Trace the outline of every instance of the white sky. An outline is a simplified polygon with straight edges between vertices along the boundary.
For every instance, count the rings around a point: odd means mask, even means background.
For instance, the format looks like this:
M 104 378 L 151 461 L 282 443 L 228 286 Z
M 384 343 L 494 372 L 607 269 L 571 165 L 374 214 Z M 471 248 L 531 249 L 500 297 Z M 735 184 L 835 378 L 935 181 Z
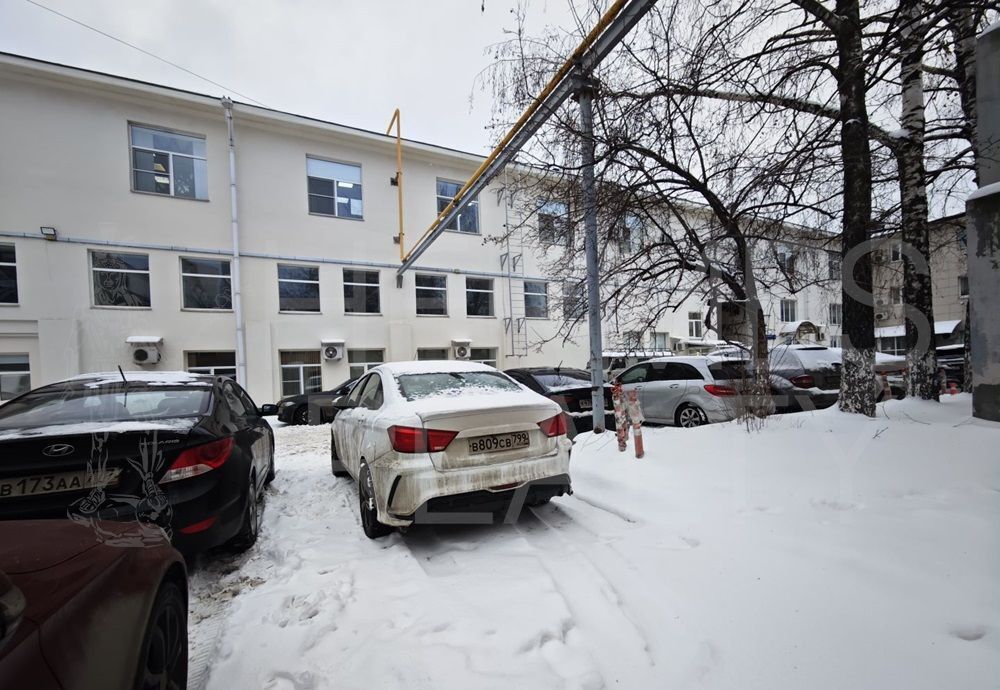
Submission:
M 490 64 L 489 47 L 504 39 L 503 30 L 513 27 L 512 9 L 519 0 L 485 0 L 485 12 L 479 0 L 172 0 L 165 2 L 134 2 L 123 0 L 37 0 L 47 6 L 256 99 L 269 107 L 383 132 L 395 107 L 401 107 L 404 137 L 475 152 L 489 150 L 489 135 L 484 128 L 491 110 L 490 96 L 475 77 Z M 22 0 L 0 0 L 0 50 L 37 58 L 216 95 L 223 90 Z M 529 33 L 538 34 L 545 25 L 573 28 L 570 0 L 529 0 Z

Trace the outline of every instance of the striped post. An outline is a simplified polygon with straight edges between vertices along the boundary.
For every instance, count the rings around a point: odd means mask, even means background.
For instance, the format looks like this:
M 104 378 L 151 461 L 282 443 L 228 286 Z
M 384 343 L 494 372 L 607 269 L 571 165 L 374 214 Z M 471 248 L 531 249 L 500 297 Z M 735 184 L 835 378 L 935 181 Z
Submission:
M 628 416 L 631 420 L 634 439 L 635 458 L 642 458 L 644 455 L 644 450 L 641 426 L 643 420 L 636 390 L 631 390 L 627 392 L 627 408 Z
M 616 434 L 618 442 L 618 448 L 621 453 L 626 450 L 628 435 L 628 425 L 627 416 L 625 411 L 621 384 L 615 383 L 612 387 L 612 396 L 616 428 Z

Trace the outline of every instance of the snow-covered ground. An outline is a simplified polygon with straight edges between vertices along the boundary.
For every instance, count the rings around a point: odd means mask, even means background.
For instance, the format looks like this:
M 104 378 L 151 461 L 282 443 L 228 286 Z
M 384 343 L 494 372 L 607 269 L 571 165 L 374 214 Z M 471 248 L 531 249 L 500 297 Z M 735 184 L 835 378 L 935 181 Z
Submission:
M 831 410 L 770 418 L 764 430 L 748 432 L 736 423 L 693 429 L 646 429 L 646 459 L 618 453 L 612 434 L 578 436 L 572 463 L 575 495 L 525 513 L 515 525 L 419 528 L 372 543 L 360 531 L 355 484 L 330 476 L 327 427 L 276 427 L 279 473 L 270 491 L 261 540 L 247 556 L 209 561 L 192 575 L 192 688 L 239 688 L 643 688 L 997 688 L 1000 680 L 1000 425 L 970 419 L 970 397 L 961 394 L 938 404 L 896 400 L 879 407 L 878 419 L 865 419 Z

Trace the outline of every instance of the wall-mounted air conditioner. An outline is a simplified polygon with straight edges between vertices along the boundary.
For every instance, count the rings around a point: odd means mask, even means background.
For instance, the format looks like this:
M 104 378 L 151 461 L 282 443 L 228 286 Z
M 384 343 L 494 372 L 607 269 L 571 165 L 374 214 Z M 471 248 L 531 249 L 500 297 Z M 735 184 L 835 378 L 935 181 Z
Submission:
M 321 341 L 322 349 L 323 359 L 327 361 L 338 361 L 343 358 L 345 350 L 345 341 L 341 339 L 325 339 Z
M 128 336 L 125 342 L 132 347 L 132 360 L 135 364 L 144 365 L 155 365 L 160 362 L 162 356 L 161 352 L 163 340 L 160 336 Z
M 454 355 L 455 359 L 462 360 L 467 360 L 470 358 L 471 350 L 471 339 L 453 339 L 452 342 Z

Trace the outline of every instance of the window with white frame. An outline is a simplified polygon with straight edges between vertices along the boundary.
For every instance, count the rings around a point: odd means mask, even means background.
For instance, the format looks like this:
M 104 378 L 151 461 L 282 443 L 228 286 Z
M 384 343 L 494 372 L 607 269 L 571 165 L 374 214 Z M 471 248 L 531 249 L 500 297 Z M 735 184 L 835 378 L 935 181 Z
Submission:
M 320 312 L 320 293 L 319 268 L 315 266 L 307 266 L 287 264 L 278 264 L 279 311 L 286 312 Z
M 182 291 L 183 297 L 182 304 L 185 309 L 232 310 L 230 262 L 225 260 L 194 258 L 181 258 Z
M 651 337 L 651 346 L 654 351 L 667 351 L 670 349 L 669 336 L 669 332 L 652 332 Z
M 537 216 L 538 237 L 541 244 L 546 245 L 557 245 L 568 246 L 570 242 L 568 206 L 565 202 L 539 200 L 539 206 Z
M 93 289 L 93 305 L 104 307 L 151 307 L 150 286 L 149 257 L 145 254 L 90 251 Z
M 905 336 L 893 336 L 879 338 L 880 344 L 879 350 L 887 354 L 896 355 L 906 355 L 906 349 Z
M 548 318 L 548 306 L 547 283 L 540 281 L 524 281 L 524 297 L 525 317 L 530 318 L 544 319 Z
M 226 377 L 236 380 L 236 364 L 234 351 L 207 351 L 203 352 L 186 352 L 186 370 L 191 373 Z
M 842 265 L 841 256 L 833 252 L 829 252 L 827 256 L 828 279 L 833 280 L 841 280 L 842 276 Z
M 780 269 L 786 274 L 790 275 L 794 274 L 796 269 L 795 262 L 796 256 L 794 248 L 786 245 L 777 245 L 776 252 L 777 263 Z
M 829 347 L 838 348 L 842 346 L 842 336 L 836 335 L 832 335 L 828 337 Z
M 384 350 L 378 349 L 354 349 L 348 351 L 349 374 L 352 379 L 361 376 L 372 368 L 384 363 Z
M 425 274 L 415 274 L 416 310 L 416 315 L 447 316 L 447 277 L 443 275 Z
M 309 213 L 352 219 L 363 219 L 362 175 L 360 165 L 331 161 L 307 156 L 307 177 Z
M 688 311 L 688 337 L 699 338 L 703 337 L 703 327 L 702 312 L 699 311 L 693 312 Z
M 497 348 L 470 348 L 470 361 L 476 362 L 494 367 L 497 366 Z
M 320 351 L 280 351 L 279 355 L 282 380 L 282 396 L 301 395 L 299 394 L 318 392 L 322 390 L 322 380 L 320 358 Z
M 620 229 L 619 246 L 620 253 L 625 254 L 634 254 L 640 251 L 643 245 L 643 225 L 639 217 L 628 213 L 624 218 Z
M 782 299 L 780 302 L 780 320 L 783 322 L 793 322 L 797 320 L 797 301 L 794 299 Z
M 417 361 L 436 360 L 445 360 L 449 359 L 449 348 L 417 348 Z
M 6 401 L 30 390 L 30 375 L 29 356 L 25 354 L 0 354 L 0 401 Z
M 18 293 L 17 274 L 16 253 L 14 245 L 8 244 L 0 244 L 0 304 L 17 304 L 19 299 Z
M 629 351 L 642 350 L 643 331 L 626 331 L 622 333 L 622 338 L 621 342 L 624 350 Z
M 902 241 L 893 241 L 890 245 L 890 261 L 897 262 L 902 260 Z
M 130 124 L 132 175 L 133 191 L 202 200 L 208 200 L 206 146 L 205 137 L 188 135 L 139 125 Z
M 903 301 L 902 296 L 902 291 L 901 287 L 897 286 L 892 286 L 889 291 L 890 303 L 893 305 L 902 305 Z
M 380 295 L 379 272 L 349 269 L 343 269 L 345 313 L 367 313 L 376 314 L 380 313 Z
M 478 197 L 473 199 L 464 207 L 462 211 L 445 229 L 449 230 L 471 234 L 479 234 L 479 207 Z M 460 191 L 462 184 L 445 180 L 438 178 L 436 185 L 436 200 L 438 213 L 444 210 Z
M 830 303 L 828 306 L 828 323 L 831 325 L 842 325 L 842 303 Z
M 960 298 L 968 297 L 969 293 L 968 275 L 962 275 L 958 277 L 958 293 Z
M 494 294 L 493 289 L 494 283 L 493 279 L 466 277 L 466 300 L 468 316 L 494 316 Z
M 563 283 L 562 292 L 562 297 L 563 319 L 566 321 L 574 321 L 586 318 L 588 309 L 586 289 L 586 284 L 582 281 L 570 281 Z

